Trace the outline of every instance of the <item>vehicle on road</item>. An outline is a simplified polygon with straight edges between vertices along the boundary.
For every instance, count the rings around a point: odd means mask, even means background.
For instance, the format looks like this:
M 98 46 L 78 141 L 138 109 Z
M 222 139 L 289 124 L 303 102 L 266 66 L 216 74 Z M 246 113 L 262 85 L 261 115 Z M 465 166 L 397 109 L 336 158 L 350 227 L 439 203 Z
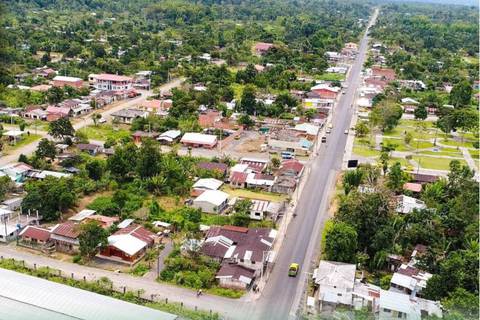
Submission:
M 97 121 L 102 124 L 107 122 L 107 120 L 106 119 L 102 117 L 103 118 L 101 118 Z
M 328 127 L 329 129 L 333 129 L 333 124 L 331 123 L 329 123 Z
M 324 135 L 321 139 L 321 143 L 326 143 L 327 140 L 325 136 Z
M 331 133 L 331 130 L 330 129 L 326 129 L 326 133 L 329 134 Z
M 298 273 L 299 268 L 299 264 L 297 263 L 291 263 L 289 268 L 288 275 L 288 276 L 292 277 L 296 277 Z
M 281 156 L 283 160 L 293 159 L 295 158 L 295 154 L 291 152 L 285 151 L 286 152 L 281 152 Z
M 344 134 L 348 135 L 349 131 L 347 128 L 344 132 Z

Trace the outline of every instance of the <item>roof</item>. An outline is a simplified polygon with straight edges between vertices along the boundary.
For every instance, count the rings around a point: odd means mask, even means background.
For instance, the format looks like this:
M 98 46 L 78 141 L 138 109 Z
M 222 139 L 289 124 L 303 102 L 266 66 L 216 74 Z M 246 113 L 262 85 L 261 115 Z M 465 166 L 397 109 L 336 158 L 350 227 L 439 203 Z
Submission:
M 52 114 L 57 114 L 68 115 L 70 112 L 70 108 L 64 107 L 48 106 L 46 110 L 47 113 Z
M 108 81 L 132 81 L 132 78 L 130 77 L 118 75 L 110 74 L 99 74 L 95 76 L 96 81 L 97 80 Z
M 84 220 L 86 218 L 95 214 L 96 212 L 95 210 L 85 209 L 84 209 L 68 219 L 68 220 L 75 221 L 79 222 Z
M 230 177 L 230 182 L 234 184 L 242 184 L 246 182 L 248 175 L 248 173 L 236 171 L 233 171 Z
M 328 84 L 322 83 L 317 85 L 316 85 L 311 88 L 311 91 L 320 90 L 325 90 L 337 93 L 341 90 L 340 89 L 339 87 L 333 87 Z
M 353 289 L 355 277 L 356 267 L 354 264 L 349 264 L 338 262 L 331 261 L 321 260 L 318 269 L 314 270 L 314 275 L 315 283 L 321 286 L 335 286 L 336 288 L 349 289 Z
M 120 219 L 117 217 L 112 217 L 101 215 L 97 215 L 95 214 L 90 216 L 86 219 L 90 220 L 94 220 L 102 223 L 109 224 L 113 224 L 113 223 L 118 221 Z
M 259 51 L 266 51 L 275 46 L 273 45 L 275 44 L 262 42 L 257 42 L 255 45 L 255 49 Z
M 78 238 L 79 235 L 79 231 L 76 224 L 71 221 L 67 221 L 67 222 L 62 223 L 55 226 L 51 231 L 52 234 L 74 239 Z
M 403 187 L 404 190 L 408 190 L 413 192 L 417 192 L 418 193 L 422 191 L 422 184 L 416 183 L 412 183 L 408 182 L 404 184 Z
M 289 159 L 291 160 L 286 160 L 282 161 L 281 166 L 279 170 L 282 174 L 283 173 L 287 171 L 292 171 L 297 175 L 303 171 L 304 166 L 302 163 L 295 159 Z
M 128 227 L 132 222 L 133 224 L 134 219 L 127 219 L 123 220 L 123 221 L 119 223 L 117 227 L 120 229 Z
M 159 135 L 159 133 L 155 132 L 142 131 L 138 130 L 132 134 L 133 137 L 142 138 L 157 138 Z
M 307 123 L 303 123 L 301 124 L 297 124 L 294 129 L 298 131 L 301 131 L 307 133 L 308 135 L 312 135 L 316 136 L 318 133 L 320 128 L 317 126 Z
M 426 206 L 424 202 L 415 198 L 403 195 L 401 195 L 397 197 L 397 209 L 396 207 L 397 212 L 406 214 L 410 213 L 415 209 L 419 210 L 424 209 L 426 209 Z
M 55 81 L 73 82 L 83 81 L 82 80 L 82 79 L 77 77 L 63 76 L 56 76 L 52 79 Z
M 212 257 L 222 258 L 229 258 L 248 259 L 252 261 L 261 261 L 265 258 L 263 253 L 270 250 L 276 237 L 276 230 L 265 228 L 248 228 L 232 226 L 221 226 L 223 227 L 213 226 L 206 233 L 206 239 L 202 249 L 203 253 Z
M 251 201 L 251 205 L 250 209 L 251 211 L 260 212 L 265 212 L 268 210 L 270 203 L 269 201 L 264 200 L 252 199 Z
M 193 200 L 194 204 L 196 202 L 206 202 L 216 205 L 214 206 L 218 206 L 227 201 L 229 196 L 227 193 L 217 190 L 207 190 L 204 192 L 199 196 L 195 199 Z
M 115 234 L 108 237 L 108 243 L 119 250 L 124 252 L 131 256 L 134 255 L 147 246 L 147 243 L 130 234 Z
M 197 167 L 202 169 L 209 170 L 217 170 L 223 172 L 221 173 L 225 173 L 228 169 L 228 165 L 224 164 L 226 163 L 210 162 L 199 162 L 197 165 Z
M 35 226 L 28 225 L 30 226 L 27 226 L 21 231 L 19 235 L 23 237 L 27 237 L 32 239 L 36 239 L 42 241 L 47 241 L 50 237 L 50 231 L 46 229 Z
M 93 144 L 87 143 L 89 144 L 76 144 L 75 146 L 80 150 L 85 150 L 94 151 L 101 147 L 100 145 Z
M 406 98 L 402 98 L 401 101 L 402 104 L 412 104 L 417 105 L 420 103 L 416 100 L 408 97 Z
M 181 142 L 184 143 L 205 144 L 209 145 L 214 144 L 217 142 L 217 138 L 215 135 L 201 134 L 203 133 L 187 132 L 189 133 L 185 133 L 181 139 Z
M 113 234 L 115 236 L 122 235 L 126 235 L 124 234 L 130 235 L 144 242 L 149 245 L 152 245 L 156 236 L 154 233 L 146 229 L 142 226 L 134 224 L 130 224 L 129 226 L 120 229 Z
M 410 315 L 409 319 L 416 319 L 412 315 L 419 314 L 416 318 L 420 319 L 420 310 L 415 308 L 415 302 L 411 301 L 409 295 L 395 292 L 391 291 L 381 290 L 380 293 L 379 305 L 381 309 L 385 308 L 391 310 L 399 311 Z
M 193 188 L 197 188 L 211 190 L 218 190 L 221 186 L 223 183 L 222 181 L 212 178 L 205 178 L 197 180 L 193 186 Z
M 438 176 L 426 174 L 412 173 L 412 180 L 418 182 L 425 183 L 429 183 L 437 181 L 439 178 Z
M 246 267 L 235 263 L 223 263 L 220 269 L 217 273 L 215 278 L 229 278 L 243 282 L 247 284 L 250 284 L 255 275 L 255 270 Z
M 111 116 L 116 117 L 133 118 L 138 117 L 142 117 L 148 114 L 147 113 L 147 112 L 141 110 L 135 109 L 122 109 L 112 113 Z
M 244 164 L 248 165 L 248 168 L 255 171 L 260 172 L 262 172 L 266 167 L 268 163 L 268 160 L 255 158 L 242 157 L 240 161 L 240 164 Z
M 7 319 L 65 320 L 85 319 L 94 320 L 112 319 L 121 320 L 129 320 L 133 318 L 153 320 L 172 320 L 177 319 L 176 315 L 134 304 L 91 292 L 35 277 L 0 268 L 0 276 L 2 280 L 0 288 L 0 301 L 2 318 Z
M 162 139 L 163 138 L 167 138 L 172 139 L 172 140 L 177 138 L 181 135 L 181 131 L 179 130 L 169 130 L 159 135 L 158 140 Z

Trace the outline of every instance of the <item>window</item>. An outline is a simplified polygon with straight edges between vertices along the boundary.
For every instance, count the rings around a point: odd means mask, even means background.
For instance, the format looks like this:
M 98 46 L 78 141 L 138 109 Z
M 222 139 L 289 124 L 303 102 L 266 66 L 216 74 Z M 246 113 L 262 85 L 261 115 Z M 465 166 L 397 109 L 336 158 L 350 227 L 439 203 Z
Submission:
M 343 295 L 341 293 L 337 293 L 337 296 L 341 297 Z
M 383 307 L 383 311 L 387 313 L 390 313 L 392 311 L 390 309 L 384 308 Z

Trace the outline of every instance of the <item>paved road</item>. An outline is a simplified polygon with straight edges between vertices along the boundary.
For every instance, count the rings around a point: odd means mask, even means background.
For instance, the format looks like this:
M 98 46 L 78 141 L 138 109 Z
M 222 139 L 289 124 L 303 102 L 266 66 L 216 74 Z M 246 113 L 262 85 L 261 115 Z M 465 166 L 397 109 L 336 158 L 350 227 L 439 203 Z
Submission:
M 30 155 L 35 151 L 41 138 L 50 137 L 47 133 L 43 132 L 38 140 L 14 150 L 11 154 L 0 156 L 0 166 L 3 166 L 13 162 L 17 161 L 20 154 Z M 105 118 L 108 119 L 113 112 L 129 107 L 133 107 L 144 101 L 149 96 L 154 94 L 150 91 L 138 91 L 141 92 L 141 96 L 128 100 L 117 102 L 106 110 L 98 112 Z M 74 129 L 77 130 L 83 127 L 94 124 L 90 113 L 84 117 L 76 119 L 73 125 Z M 177 78 L 159 87 L 160 90 L 167 91 L 180 85 L 183 81 L 183 79 Z
M 304 294 L 304 290 L 308 274 L 313 266 L 314 252 L 320 243 L 321 228 L 327 218 L 328 197 L 332 190 L 336 173 L 341 167 L 347 136 L 343 131 L 349 127 L 353 111 L 351 107 L 357 87 L 360 81 L 360 75 L 368 47 L 368 38 L 366 34 L 361 41 L 358 56 L 352 67 L 347 80 L 348 88 L 346 94 L 341 97 L 333 116 L 333 131 L 327 138 L 327 146 L 322 146 L 319 157 L 313 164 L 307 183 L 300 197 L 296 211 L 298 215 L 290 224 L 287 237 L 277 259 L 276 264 L 261 298 L 255 307 L 250 310 L 250 314 L 244 314 L 241 318 L 270 319 L 275 320 L 293 318 Z M 292 279 L 287 276 L 288 268 L 291 262 L 301 263 L 300 275 Z M 370 25 L 374 22 L 378 13 L 376 10 L 370 21 Z

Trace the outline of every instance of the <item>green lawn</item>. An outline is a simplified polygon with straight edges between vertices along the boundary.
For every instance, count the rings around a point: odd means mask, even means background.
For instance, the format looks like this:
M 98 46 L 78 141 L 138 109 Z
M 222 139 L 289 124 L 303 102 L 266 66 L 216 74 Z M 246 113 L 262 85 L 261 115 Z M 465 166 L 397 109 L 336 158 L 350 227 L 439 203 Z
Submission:
M 434 157 L 414 156 L 413 159 L 418 162 L 420 163 L 420 167 L 423 168 L 427 169 L 444 170 L 449 170 L 449 166 L 450 162 L 454 159 L 450 159 Z M 467 163 L 463 160 L 458 159 L 462 165 L 466 165 Z
M 5 141 L 4 146 L 4 152 L 5 154 L 9 154 L 9 152 L 17 149 L 21 147 L 29 144 L 39 139 L 40 139 L 41 135 L 35 134 L 29 134 L 31 135 L 24 134 L 21 140 L 17 141 L 15 145 L 11 145 Z
M 407 146 L 403 140 L 404 139 L 389 139 L 383 138 L 382 141 L 383 145 L 385 146 L 389 144 L 397 146 L 395 147 L 395 151 L 409 151 L 412 149 L 408 146 Z
M 458 150 L 455 148 L 440 148 L 438 152 L 432 151 L 423 151 L 419 152 L 420 156 L 422 154 L 428 155 L 445 156 L 458 157 L 462 157 L 462 153 Z
M 452 139 L 441 139 L 443 140 L 439 141 L 441 144 L 449 146 L 459 147 L 463 147 L 472 148 L 473 146 L 473 141 L 466 140 L 465 139 L 463 143 L 460 141 L 456 141 Z
M 389 165 L 393 165 L 394 163 L 398 162 L 400 163 L 402 167 L 411 167 L 411 165 L 407 159 L 403 158 L 396 158 L 394 157 L 389 160 Z
M 224 186 L 220 189 L 223 191 L 234 197 L 240 197 L 244 198 L 255 199 L 280 202 L 278 201 L 284 201 L 288 198 L 287 197 L 286 195 L 281 195 L 274 193 L 259 191 L 255 191 L 244 189 L 235 189 L 228 186 Z
M 88 139 L 99 140 L 104 141 L 110 138 L 117 140 L 131 136 L 131 132 L 125 129 L 118 128 L 118 129 L 114 128 L 109 124 L 103 124 L 95 126 L 93 125 L 77 130 L 87 135 Z
M 315 77 L 316 80 L 333 81 L 341 81 L 345 79 L 345 75 L 336 73 L 324 73 L 324 74 L 316 76 Z
M 353 150 L 353 154 L 360 156 L 367 157 L 374 157 L 379 156 L 379 151 L 376 150 L 372 148 L 362 145 L 354 145 Z
M 472 158 L 477 159 L 479 159 L 480 157 L 480 150 L 476 149 L 477 150 L 469 150 L 469 152 Z

